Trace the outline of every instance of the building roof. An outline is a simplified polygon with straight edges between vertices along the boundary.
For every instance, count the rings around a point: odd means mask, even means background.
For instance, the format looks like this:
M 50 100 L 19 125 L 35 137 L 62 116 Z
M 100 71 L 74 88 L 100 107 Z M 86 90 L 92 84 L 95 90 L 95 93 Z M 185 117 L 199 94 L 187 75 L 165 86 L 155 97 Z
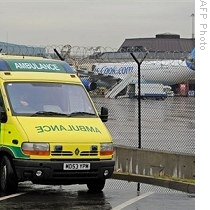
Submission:
M 180 38 L 180 36 L 176 34 L 172 34 L 166 33 L 164 34 L 158 34 L 157 33 L 156 38 L 137 38 L 125 39 L 118 51 L 118 52 L 139 51 L 143 51 L 146 49 L 145 48 L 151 52 L 191 52 L 194 47 L 195 47 L 195 39 L 193 38 L 188 39 L 186 38 Z
M 125 39 L 125 40 L 117 51 L 118 52 L 105 52 L 94 55 L 92 57 L 96 59 L 101 59 L 101 62 L 114 61 L 115 59 L 117 63 L 120 60 L 131 60 L 133 59 L 131 55 L 131 53 L 135 53 L 135 57 L 139 59 L 144 58 L 146 53 L 147 53 L 146 59 L 183 59 L 187 57 L 195 47 L 195 38 L 180 38 L 180 35 L 176 34 L 166 33 L 162 33 L 164 34 L 157 34 L 155 38 L 133 38 Z

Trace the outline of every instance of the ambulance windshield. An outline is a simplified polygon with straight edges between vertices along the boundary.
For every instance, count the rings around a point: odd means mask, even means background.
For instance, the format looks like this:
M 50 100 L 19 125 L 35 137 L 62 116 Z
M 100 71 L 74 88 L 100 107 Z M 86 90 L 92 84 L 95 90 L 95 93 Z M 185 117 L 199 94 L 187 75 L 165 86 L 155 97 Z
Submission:
M 72 117 L 76 116 L 87 117 L 95 116 L 96 114 L 91 102 L 85 91 L 82 86 L 78 85 L 67 84 L 61 83 L 54 83 L 46 82 L 48 83 L 40 82 L 11 82 L 6 84 L 6 90 L 13 115 L 21 115 L 40 116 L 38 115 L 47 116 L 65 116 Z

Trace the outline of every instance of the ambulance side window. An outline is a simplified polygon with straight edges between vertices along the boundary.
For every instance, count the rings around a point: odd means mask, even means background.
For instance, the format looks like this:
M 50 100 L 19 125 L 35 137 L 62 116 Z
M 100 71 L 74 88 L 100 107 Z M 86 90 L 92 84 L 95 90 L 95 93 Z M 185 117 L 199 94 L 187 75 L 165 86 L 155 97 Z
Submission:
M 2 94 L 0 90 L 0 108 L 1 106 L 4 110 L 4 104 Z
M 5 123 L 7 120 L 6 111 L 5 113 L 5 108 L 2 95 L 1 90 L 0 92 L 0 121 L 1 123 Z

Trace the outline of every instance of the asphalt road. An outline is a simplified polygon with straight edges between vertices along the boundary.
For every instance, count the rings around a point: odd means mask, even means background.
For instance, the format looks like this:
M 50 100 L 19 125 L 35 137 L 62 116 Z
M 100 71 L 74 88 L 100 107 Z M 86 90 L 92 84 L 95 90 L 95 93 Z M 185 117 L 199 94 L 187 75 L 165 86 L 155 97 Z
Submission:
M 109 210 L 118 210 L 122 209 L 127 210 L 191 210 L 195 209 L 195 196 L 162 188 L 158 187 L 159 188 L 154 187 L 149 190 L 143 184 L 139 186 L 142 188 L 138 194 L 137 189 L 137 183 L 130 183 L 118 180 L 109 179 L 102 193 L 94 194 L 89 193 L 85 185 L 57 186 L 33 185 L 30 183 L 21 184 L 18 193 L 7 197 L 0 197 L 0 210 L 11 210 L 15 209 L 26 210 L 48 210 L 52 209 L 63 210 Z

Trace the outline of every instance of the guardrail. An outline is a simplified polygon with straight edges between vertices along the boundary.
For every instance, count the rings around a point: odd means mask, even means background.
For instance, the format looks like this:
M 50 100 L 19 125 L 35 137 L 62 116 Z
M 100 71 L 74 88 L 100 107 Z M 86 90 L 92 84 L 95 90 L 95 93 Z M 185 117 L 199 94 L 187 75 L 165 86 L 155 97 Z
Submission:
M 144 149 L 134 148 L 132 147 L 115 145 L 114 148 L 115 169 L 112 178 L 117 179 L 143 183 L 160 186 L 176 190 L 194 194 L 195 192 L 195 155 L 188 154 L 182 153 L 174 153 Z

